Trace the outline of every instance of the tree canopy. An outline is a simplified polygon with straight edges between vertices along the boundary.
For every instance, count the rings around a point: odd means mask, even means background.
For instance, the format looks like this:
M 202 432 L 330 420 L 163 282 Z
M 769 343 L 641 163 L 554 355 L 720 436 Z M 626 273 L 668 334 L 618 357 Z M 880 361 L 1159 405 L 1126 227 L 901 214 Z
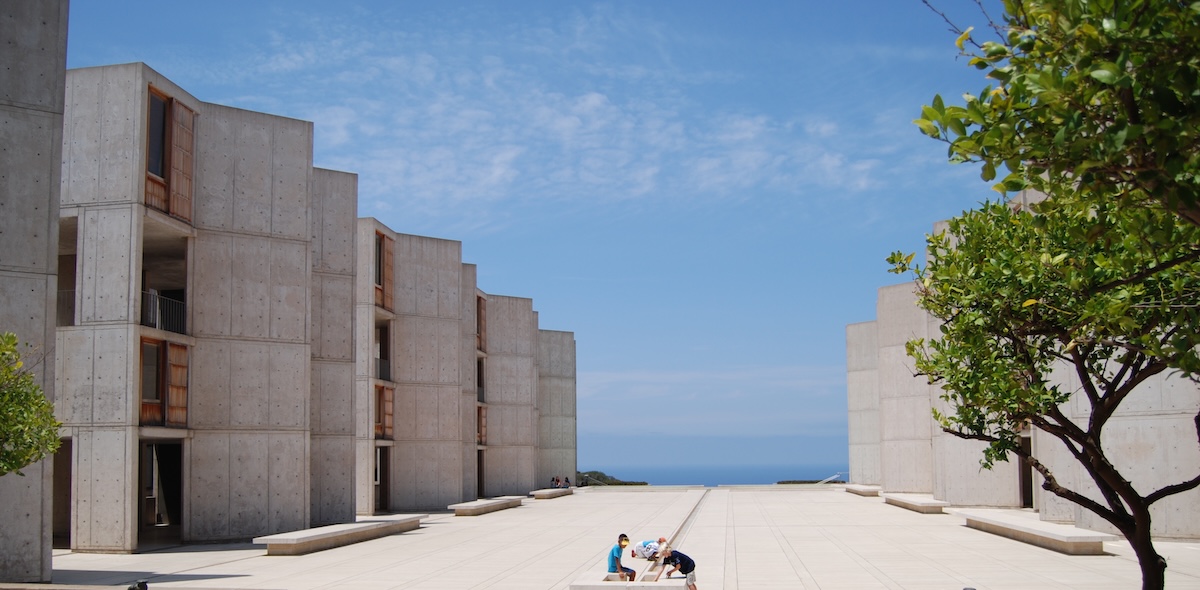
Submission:
M 58 429 L 60 424 L 54 417 L 52 404 L 46 398 L 35 380 L 35 376 L 25 366 L 18 348 L 18 337 L 10 332 L 0 334 L 0 476 L 13 472 L 22 475 L 21 469 L 53 453 L 60 444 Z
M 1200 2 L 1169 0 L 1004 0 L 1005 14 L 1002 23 L 989 22 L 990 32 L 978 32 L 988 39 L 977 41 L 974 29 L 958 30 L 957 44 L 971 66 L 983 70 L 993 83 L 976 94 L 963 94 L 963 104 L 951 105 L 938 95 L 915 122 L 925 133 L 948 143 L 950 160 L 981 162 L 983 180 L 991 181 L 1007 170 L 995 187 L 1003 193 L 1031 188 L 1056 198 L 1055 207 L 1072 204 L 1063 195 L 1088 203 L 1114 199 L 1127 206 L 1157 206 L 1173 212 L 1195 225 L 1200 221 Z

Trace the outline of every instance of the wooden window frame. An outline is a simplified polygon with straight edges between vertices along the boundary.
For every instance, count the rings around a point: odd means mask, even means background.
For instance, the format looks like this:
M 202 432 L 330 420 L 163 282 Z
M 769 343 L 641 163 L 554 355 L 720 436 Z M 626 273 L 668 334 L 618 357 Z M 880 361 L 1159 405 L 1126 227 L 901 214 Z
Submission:
M 375 293 L 375 305 L 390 311 L 394 311 L 394 253 L 395 247 L 394 240 L 382 233 L 377 231 L 376 236 L 375 266 L 377 274 L 374 287 Z
M 394 440 L 394 405 L 395 389 L 377 384 L 375 392 L 374 431 L 375 439 Z
M 144 201 L 145 205 L 191 223 L 194 182 L 195 111 L 153 86 L 148 86 L 146 117 L 146 173 Z M 150 106 L 156 98 L 164 104 L 161 136 L 162 146 L 160 174 L 151 171 L 150 143 L 160 134 L 152 132 L 156 125 Z
M 139 367 L 145 367 L 146 363 L 145 353 L 147 345 L 154 345 L 157 349 L 155 353 L 156 381 L 153 385 L 156 397 L 152 399 L 146 399 L 146 385 L 144 377 L 144 369 L 139 369 L 139 424 L 146 426 L 162 426 L 178 428 L 186 428 L 188 424 L 189 349 L 186 345 L 152 338 L 141 338 L 139 349 Z

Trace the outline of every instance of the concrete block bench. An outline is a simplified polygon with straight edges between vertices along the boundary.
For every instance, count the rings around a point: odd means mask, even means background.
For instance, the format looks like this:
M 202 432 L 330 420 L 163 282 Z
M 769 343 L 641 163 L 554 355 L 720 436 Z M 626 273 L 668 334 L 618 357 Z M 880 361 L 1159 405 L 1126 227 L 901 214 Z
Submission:
M 939 514 L 943 513 L 943 507 L 949 506 L 949 503 L 934 499 L 932 495 L 924 494 L 882 493 L 885 503 L 890 504 L 925 514 Z
M 573 488 L 549 488 L 547 489 L 540 489 L 529 493 L 536 499 L 550 499 L 573 494 Z
M 674 578 L 661 578 L 655 583 L 652 576 L 648 579 L 643 579 L 640 575 L 635 582 L 620 581 L 618 574 L 605 571 L 587 572 L 569 585 L 569 590 L 601 590 L 617 588 L 636 589 L 686 588 L 686 579 L 678 573 Z
M 1071 525 L 1042 521 L 1036 513 L 1011 510 L 992 509 L 960 510 L 953 511 L 966 519 L 966 526 L 1033 545 L 1072 555 L 1104 555 L 1103 543 L 1122 540 L 1115 535 L 1079 528 Z
M 520 496 L 502 496 L 497 498 L 483 499 L 449 505 L 448 509 L 454 510 L 455 516 L 475 516 L 509 508 L 522 506 L 521 505 L 524 498 Z
M 845 491 L 861 496 L 870 497 L 875 497 L 879 495 L 880 491 L 880 486 L 872 485 L 850 484 L 845 484 Z
M 428 518 L 428 514 L 401 514 L 364 517 L 359 522 L 337 524 L 258 537 L 253 539 L 253 544 L 267 545 L 267 555 L 300 555 L 378 538 L 418 528 L 421 519 Z

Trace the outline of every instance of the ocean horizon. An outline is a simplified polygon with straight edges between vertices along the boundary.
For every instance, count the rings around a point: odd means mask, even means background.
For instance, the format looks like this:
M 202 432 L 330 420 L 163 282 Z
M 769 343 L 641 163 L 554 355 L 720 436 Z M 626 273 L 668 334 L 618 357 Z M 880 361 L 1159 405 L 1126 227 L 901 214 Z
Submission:
M 821 464 L 817 465 L 716 465 L 694 466 L 612 466 L 590 467 L 580 466 L 581 471 L 600 471 L 612 477 L 625 481 L 642 481 L 652 485 L 700 485 L 711 487 L 722 485 L 760 485 L 792 480 L 819 481 L 837 474 L 843 482 L 848 478 L 848 464 Z

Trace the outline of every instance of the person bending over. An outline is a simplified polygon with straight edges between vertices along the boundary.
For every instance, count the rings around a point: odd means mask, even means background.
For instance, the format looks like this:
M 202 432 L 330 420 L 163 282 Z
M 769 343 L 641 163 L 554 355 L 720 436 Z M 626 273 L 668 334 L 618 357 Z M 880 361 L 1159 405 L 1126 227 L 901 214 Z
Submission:
M 661 549 L 659 553 L 663 560 L 663 567 L 659 571 L 659 576 L 666 569 L 667 565 L 672 565 L 673 569 L 666 575 L 668 579 L 677 571 L 682 572 L 685 576 L 688 590 L 697 590 L 695 572 L 695 563 L 691 558 L 684 554 L 668 547 Z M 655 581 L 659 580 L 657 575 Z

